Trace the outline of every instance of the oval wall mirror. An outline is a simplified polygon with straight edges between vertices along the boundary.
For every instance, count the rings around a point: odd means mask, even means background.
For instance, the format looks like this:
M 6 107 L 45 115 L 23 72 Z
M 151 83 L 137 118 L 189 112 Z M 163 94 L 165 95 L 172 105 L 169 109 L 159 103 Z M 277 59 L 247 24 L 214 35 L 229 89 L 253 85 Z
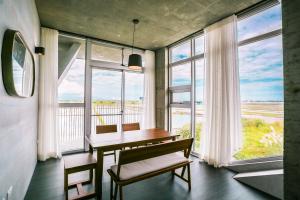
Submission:
M 19 31 L 12 30 L 8 29 L 4 34 L 1 59 L 2 61 L 2 73 L 4 85 L 5 89 L 8 94 L 12 96 L 25 97 L 29 97 L 34 94 L 35 74 L 35 70 L 34 59 L 32 54 Z

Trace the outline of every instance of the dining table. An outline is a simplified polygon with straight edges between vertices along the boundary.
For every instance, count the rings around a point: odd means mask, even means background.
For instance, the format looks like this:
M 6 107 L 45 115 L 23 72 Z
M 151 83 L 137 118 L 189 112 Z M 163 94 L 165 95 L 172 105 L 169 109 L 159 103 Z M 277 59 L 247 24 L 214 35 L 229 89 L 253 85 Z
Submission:
M 89 136 L 86 136 L 86 140 L 89 145 L 89 153 L 93 153 L 95 149 L 97 153 L 97 165 L 95 175 L 95 189 L 98 200 L 102 199 L 102 190 L 103 168 L 103 164 L 104 166 L 103 160 L 104 152 L 124 149 L 126 147 L 134 147 L 146 145 L 159 143 L 163 141 L 170 140 L 175 140 L 180 135 L 176 134 L 173 134 L 165 130 L 157 128 L 152 128 L 154 129 L 134 130 L 135 131 L 118 132 L 102 134 L 93 134 Z

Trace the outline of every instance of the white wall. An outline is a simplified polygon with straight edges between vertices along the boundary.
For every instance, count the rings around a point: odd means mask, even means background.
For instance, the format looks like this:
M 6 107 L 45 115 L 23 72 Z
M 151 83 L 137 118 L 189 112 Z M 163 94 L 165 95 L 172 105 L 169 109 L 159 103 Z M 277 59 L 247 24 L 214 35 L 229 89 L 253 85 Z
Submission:
M 23 199 L 27 190 L 29 184 L 37 161 L 37 143 L 36 145 L 37 137 L 38 100 L 38 89 L 37 85 L 38 81 L 38 69 L 39 67 L 38 58 L 35 54 L 36 74 L 36 84 L 34 96 L 29 98 L 20 98 L 8 96 L 3 86 L 2 75 L 0 76 L 0 200 L 5 195 L 10 186 L 13 186 L 12 195 L 12 199 L 19 200 Z M 33 54 L 34 52 L 34 46 L 39 45 L 40 29 L 40 24 L 34 0 L 0 0 L 0 54 L 2 50 L 2 42 L 4 33 L 7 28 L 14 29 L 20 31 Z M 0 73 L 2 74 L 2 67 L 0 61 Z

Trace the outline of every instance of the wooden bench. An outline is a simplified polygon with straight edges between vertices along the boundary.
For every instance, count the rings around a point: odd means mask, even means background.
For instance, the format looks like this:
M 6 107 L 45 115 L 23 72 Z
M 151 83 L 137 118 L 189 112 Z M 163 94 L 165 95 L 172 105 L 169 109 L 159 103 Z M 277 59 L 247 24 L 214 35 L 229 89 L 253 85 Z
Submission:
M 82 185 L 87 184 L 91 184 L 93 180 L 93 172 L 96 168 L 96 164 L 97 162 L 93 155 L 89 153 L 84 153 L 86 154 L 78 154 L 74 155 L 66 156 L 63 157 L 64 163 L 64 187 L 66 200 L 68 200 L 68 190 L 71 188 L 77 187 L 77 189 L 78 195 L 70 199 L 74 200 L 89 199 L 96 196 L 96 192 L 88 192 L 90 193 L 85 192 L 82 186 Z M 87 171 L 85 170 L 89 170 L 89 176 L 90 176 L 88 180 L 76 181 L 78 182 L 70 183 L 68 181 L 68 175 L 74 173 L 80 172 L 83 171 Z
M 172 142 L 150 146 L 127 150 L 123 150 L 120 152 L 118 165 L 114 165 L 109 169 L 107 170 L 111 178 L 110 199 L 117 199 L 118 187 L 119 189 L 119 195 L 121 200 L 123 199 L 122 187 L 129 184 L 136 182 L 171 171 L 174 177 L 174 175 L 179 177 L 188 183 L 189 191 L 191 188 L 190 165 L 191 161 L 189 157 L 193 140 L 192 138 L 190 139 L 184 139 Z M 183 168 L 181 175 L 176 174 L 175 170 L 179 168 Z M 184 173 L 187 166 L 188 179 L 184 179 Z M 115 183 L 115 188 L 113 192 L 113 183 Z

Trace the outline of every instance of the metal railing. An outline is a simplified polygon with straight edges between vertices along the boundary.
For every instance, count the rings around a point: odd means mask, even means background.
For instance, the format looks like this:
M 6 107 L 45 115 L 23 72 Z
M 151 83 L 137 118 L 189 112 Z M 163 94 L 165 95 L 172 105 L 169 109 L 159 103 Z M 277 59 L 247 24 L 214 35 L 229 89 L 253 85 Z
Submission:
M 84 145 L 84 103 L 60 103 L 59 108 L 57 112 L 57 129 L 59 133 L 62 152 L 69 151 L 77 149 L 83 149 Z M 96 125 L 117 124 L 119 129 L 121 127 L 122 119 L 122 115 L 124 123 L 141 122 L 142 107 L 142 103 L 138 103 L 134 104 L 125 102 L 124 111 L 125 112 L 121 112 L 121 103 L 116 103 L 109 104 L 105 103 L 93 103 L 92 110 L 91 123 L 92 129 L 92 134 L 96 133 L 95 132 Z

